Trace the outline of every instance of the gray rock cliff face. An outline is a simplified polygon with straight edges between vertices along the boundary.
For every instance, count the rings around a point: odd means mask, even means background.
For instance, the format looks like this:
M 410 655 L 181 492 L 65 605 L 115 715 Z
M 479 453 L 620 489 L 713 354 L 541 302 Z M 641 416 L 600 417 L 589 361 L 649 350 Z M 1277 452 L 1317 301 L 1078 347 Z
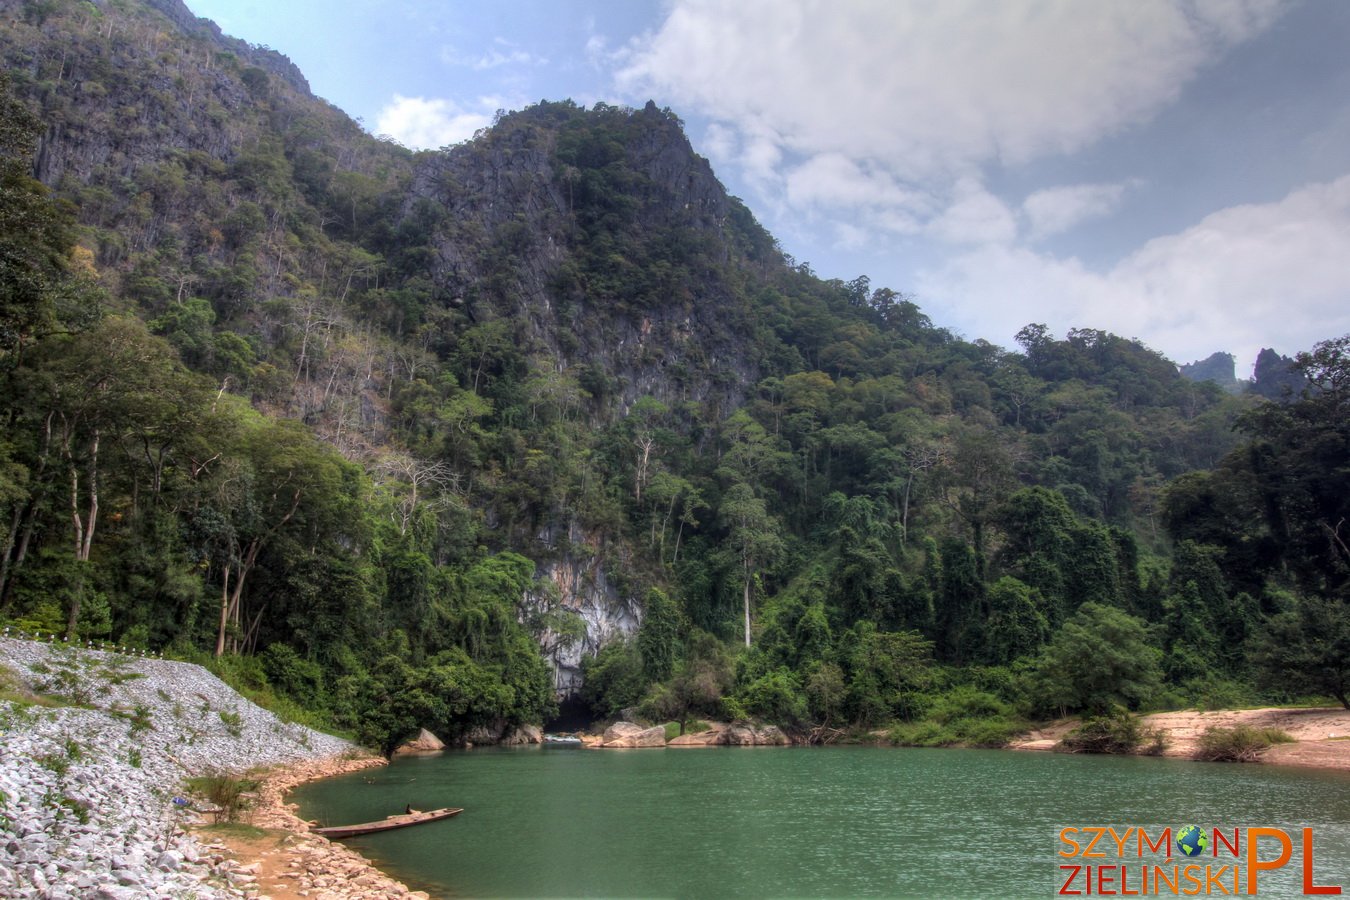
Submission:
M 134 178 L 142 168 L 163 163 L 174 151 L 199 152 L 226 162 L 257 135 L 244 123 L 258 113 L 257 102 L 282 92 L 316 103 L 300 70 L 283 54 L 224 35 L 214 23 L 197 17 L 179 0 L 145 0 L 152 12 L 128 10 L 103 0 L 88 7 L 88 14 L 64 21 L 33 16 L 14 22 L 11 44 L 0 44 L 0 55 L 14 80 L 33 85 L 41 99 L 40 113 L 49 126 L 38 147 L 34 176 L 52 186 L 66 177 L 88 182 L 96 172 Z M 249 88 L 239 76 L 250 67 L 267 75 L 253 78 Z M 178 30 L 188 39 L 182 43 L 165 37 Z M 59 57 L 46 48 L 62 47 Z
M 601 554 L 567 551 L 541 564 L 537 573 L 554 596 L 547 597 L 535 592 L 527 594 L 524 600 L 526 606 L 538 609 L 554 600 L 580 617 L 584 626 L 584 634 L 580 640 L 568 640 L 548 631 L 542 641 L 544 653 L 554 672 L 554 687 L 559 700 L 577 694 L 583 682 L 581 664 L 585 656 L 594 656 L 607 642 L 633 636 L 640 625 L 642 610 L 636 599 L 623 594 L 613 585 L 605 571 L 604 558 Z
M 674 277 L 656 302 L 622 302 L 589 284 L 569 279 L 566 267 L 588 249 L 576 217 L 577 194 L 586 175 L 558 160 L 559 131 L 537 110 L 512 116 L 495 126 L 491 139 L 474 141 L 428 157 L 414 175 L 405 208 L 424 200 L 447 209 L 450 223 L 437 235 L 434 277 L 449 305 L 466 307 L 474 318 L 504 314 L 526 323 L 530 346 L 552 358 L 559 372 L 582 365 L 599 369 L 616 381 L 616 408 L 621 415 L 640 397 L 651 396 L 667 404 L 691 402 L 710 405 L 722 416 L 738 408 L 748 387 L 758 380 L 758 367 L 746 355 L 741 312 L 733 291 L 715 271 L 700 271 Z M 709 264 L 724 262 L 734 253 L 725 233 L 732 203 L 706 160 L 694 153 L 677 120 L 649 105 L 642 111 L 612 114 L 630 116 L 622 149 L 622 167 L 635 176 L 627 186 L 633 230 L 696 235 L 715 250 Z

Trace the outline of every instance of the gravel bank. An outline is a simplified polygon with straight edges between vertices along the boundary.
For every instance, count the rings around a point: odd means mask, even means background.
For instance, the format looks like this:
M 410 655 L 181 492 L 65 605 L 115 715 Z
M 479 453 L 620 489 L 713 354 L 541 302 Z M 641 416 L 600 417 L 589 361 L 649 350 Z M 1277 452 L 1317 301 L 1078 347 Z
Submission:
M 142 900 L 146 898 L 196 898 L 204 900 L 258 895 L 254 876 L 183 830 L 185 814 L 173 802 L 189 776 L 329 759 L 355 750 L 347 741 L 282 721 L 249 702 L 200 666 L 0 638 L 0 664 L 32 688 L 63 694 L 95 708 L 20 706 L 0 700 L 0 896 L 25 900 Z

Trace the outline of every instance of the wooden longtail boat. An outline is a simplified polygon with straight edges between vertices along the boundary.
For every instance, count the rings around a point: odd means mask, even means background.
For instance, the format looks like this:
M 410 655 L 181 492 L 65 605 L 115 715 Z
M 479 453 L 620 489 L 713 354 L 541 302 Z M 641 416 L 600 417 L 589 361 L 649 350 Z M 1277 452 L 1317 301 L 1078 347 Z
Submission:
M 383 820 L 346 826 L 311 828 L 311 832 L 330 838 L 347 838 L 429 822 L 454 816 L 464 811 L 462 808 L 444 808 L 434 810 L 392 815 Z

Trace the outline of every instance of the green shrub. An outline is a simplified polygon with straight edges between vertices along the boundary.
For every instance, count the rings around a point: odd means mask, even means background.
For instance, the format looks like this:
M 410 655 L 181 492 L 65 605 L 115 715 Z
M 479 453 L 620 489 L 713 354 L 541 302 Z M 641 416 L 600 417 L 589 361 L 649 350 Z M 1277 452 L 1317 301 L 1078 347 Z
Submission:
M 34 757 L 35 761 L 42 767 L 51 771 L 59 777 L 64 776 L 69 769 L 71 762 L 70 757 L 63 753 L 52 752 Z
M 219 773 L 205 776 L 194 777 L 187 782 L 188 791 L 200 795 L 220 809 L 226 821 L 234 822 L 240 813 L 246 806 L 246 799 L 244 795 L 256 789 L 259 785 L 256 780 Z
M 267 647 L 261 655 L 262 666 L 270 684 L 298 702 L 302 706 L 311 708 L 323 706 L 323 673 L 319 665 L 312 661 L 303 659 L 288 644 L 274 643 Z
M 913 723 L 899 723 L 893 726 L 886 735 L 891 744 L 898 746 L 919 747 L 934 747 L 951 746 L 959 743 L 959 738 L 953 731 L 934 721 L 927 720 Z
M 1137 717 L 1123 711 L 1119 711 L 1111 715 L 1088 718 L 1064 737 L 1055 749 L 1067 752 L 1126 754 L 1140 752 L 1150 755 L 1160 754 L 1166 745 L 1161 731 L 1145 727 Z
M 796 675 L 784 668 L 780 668 L 761 676 L 741 689 L 735 698 L 745 713 L 781 725 L 793 725 L 801 722 L 807 718 L 807 706 Z
M 205 665 L 209 670 L 227 684 L 244 695 L 249 696 L 250 692 L 262 692 L 271 687 L 261 659 L 252 656 L 234 655 L 224 655 L 210 658 Z
M 993 694 L 970 685 L 960 685 L 927 700 L 924 719 L 916 723 L 903 723 L 894 727 L 889 734 L 891 742 L 908 746 L 938 746 L 999 747 L 1006 745 L 1024 726 L 1011 705 Z
M 241 715 L 236 711 L 228 711 L 220 710 L 219 717 L 226 729 L 227 733 L 233 737 L 237 738 L 241 737 L 243 724 Z
M 1006 718 L 996 717 L 984 719 L 959 719 L 952 726 L 960 736 L 962 745 L 972 747 L 999 748 L 1007 745 L 1022 729 L 1020 723 Z
M 1296 740 L 1278 728 L 1257 728 L 1244 724 L 1239 724 L 1230 728 L 1215 726 L 1208 727 L 1200 736 L 1197 749 L 1193 755 L 1196 759 L 1210 761 L 1252 762 L 1258 759 L 1261 752 L 1278 743 L 1288 743 Z
M 947 723 L 960 719 L 1002 718 L 1006 719 L 1015 717 L 1012 706 L 992 694 L 968 685 L 961 685 L 935 697 L 929 706 L 925 716 L 938 722 Z
M 583 680 L 582 697 L 594 714 L 602 718 L 611 718 L 619 715 L 622 709 L 638 705 L 642 701 L 646 685 L 641 659 L 633 642 L 618 640 L 604 645 L 596 656 L 584 658 L 582 662 Z
M 1250 686 L 1234 681 L 1216 677 L 1189 680 L 1181 685 L 1180 693 L 1188 700 L 1188 705 L 1200 710 L 1233 709 L 1251 705 L 1259 699 Z

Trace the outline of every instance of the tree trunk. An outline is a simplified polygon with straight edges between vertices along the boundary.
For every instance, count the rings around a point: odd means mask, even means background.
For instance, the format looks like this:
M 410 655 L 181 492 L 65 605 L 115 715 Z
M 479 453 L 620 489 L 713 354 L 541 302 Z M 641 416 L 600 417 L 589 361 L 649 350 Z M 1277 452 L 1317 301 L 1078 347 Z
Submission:
M 10 527 L 7 534 L 3 550 L 0 554 L 0 610 L 5 609 L 5 599 L 7 592 L 9 575 L 12 563 L 13 551 L 17 542 L 20 527 L 22 523 L 25 505 L 16 503 L 13 513 Z
M 745 576 L 744 583 L 744 641 L 747 648 L 751 646 L 751 613 L 750 609 L 751 601 L 751 581 L 752 583 L 751 571 L 747 562 L 744 571 Z
M 294 492 L 290 508 L 265 534 L 256 536 L 250 543 L 247 551 L 240 560 L 235 580 L 235 586 L 227 601 L 222 597 L 222 615 L 218 630 L 216 657 L 223 655 L 225 643 L 225 634 L 229 622 L 239 623 L 241 599 L 247 576 L 255 564 L 262 545 L 278 532 L 294 515 L 298 509 L 302 493 L 298 489 Z M 238 652 L 238 641 L 236 637 L 233 641 L 234 651 Z M 228 579 L 225 592 L 228 593 Z
M 8 595 L 10 574 L 25 560 L 32 534 L 40 499 L 47 489 L 44 477 L 51 446 L 53 412 L 49 412 L 45 420 L 42 447 L 32 481 L 34 488 L 26 504 L 16 504 L 10 530 L 3 553 L 0 557 L 0 608 Z M 18 536 L 20 525 L 24 528 L 22 538 Z M 17 552 L 15 547 L 17 538 Z
M 77 561 L 74 581 L 71 588 L 71 598 L 66 631 L 66 638 L 74 640 L 82 603 L 82 596 L 85 578 L 85 566 Z
M 218 658 L 223 655 L 226 630 L 228 618 L 229 597 L 230 566 L 228 562 L 224 568 L 217 641 L 214 655 Z
M 908 530 L 908 516 L 911 492 L 914 477 L 912 469 L 907 478 L 903 498 L 901 530 L 901 537 L 902 547 L 907 546 Z
M 99 508 L 98 456 L 100 441 L 100 431 L 95 429 L 90 444 L 90 454 L 88 466 L 89 486 L 89 503 L 83 544 L 78 557 L 80 561 L 87 562 L 90 558 L 92 541 L 95 531 Z
M 235 586 L 224 609 L 224 613 L 218 634 L 217 647 L 217 656 L 222 655 L 224 651 L 226 630 L 231 622 L 235 624 L 237 634 L 240 617 L 240 606 L 247 576 L 255 564 L 261 544 L 261 538 L 255 538 L 251 543 L 247 552 L 240 561 L 235 578 Z M 238 637 L 231 639 L 232 652 L 238 652 Z

